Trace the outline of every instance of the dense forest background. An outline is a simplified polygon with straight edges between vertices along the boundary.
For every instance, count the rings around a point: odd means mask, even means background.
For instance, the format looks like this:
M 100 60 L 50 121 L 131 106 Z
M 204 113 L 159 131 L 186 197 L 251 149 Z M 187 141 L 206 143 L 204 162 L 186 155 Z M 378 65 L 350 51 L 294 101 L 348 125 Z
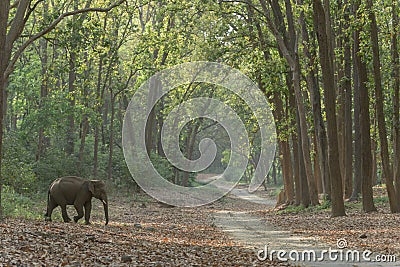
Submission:
M 291 0 L 152 1 L 132 0 L 113 2 L 90 0 L 36 1 L 18 0 L 14 2 L 2 1 L 0 5 L 0 71 L 1 181 L 3 198 L 17 195 L 21 198 L 45 191 L 54 178 L 66 175 L 75 175 L 103 180 L 117 188 L 134 188 L 135 184 L 125 164 L 122 150 L 121 133 L 124 113 L 132 96 L 141 83 L 158 71 L 180 63 L 199 60 L 220 62 L 238 69 L 253 79 L 272 107 L 278 139 L 276 157 L 270 176 L 284 183 L 284 201 L 289 204 L 307 206 L 320 204 L 319 193 L 332 205 L 332 216 L 345 215 L 344 200 L 356 200 L 362 195 L 363 210 L 367 212 L 375 210 L 371 186 L 379 183 L 385 184 L 392 213 L 400 211 L 400 190 L 399 49 L 398 2 L 394 0 L 371 1 L 347 0 Z M 154 164 L 164 177 L 180 185 L 193 186 L 193 174 L 180 171 L 169 164 L 160 146 L 160 133 L 163 121 L 174 106 L 194 96 L 206 95 L 213 91 L 201 90 L 195 86 L 186 86 L 177 89 L 160 102 L 149 117 L 145 144 Z M 199 119 L 188 124 L 180 136 L 182 150 L 188 158 L 197 158 L 197 141 L 218 127 L 213 121 Z M 222 144 L 221 155 L 207 172 L 221 172 L 229 156 L 226 144 Z M 258 139 L 253 137 L 250 163 L 243 182 L 249 179 L 257 163 Z M 239 97 L 223 89 L 215 91 L 215 97 L 238 107 Z M 11 205 L 6 198 L 3 204 L 7 212 Z M 248 118 L 246 125 L 251 129 L 255 122 Z M 246 110 L 235 107 L 245 118 Z

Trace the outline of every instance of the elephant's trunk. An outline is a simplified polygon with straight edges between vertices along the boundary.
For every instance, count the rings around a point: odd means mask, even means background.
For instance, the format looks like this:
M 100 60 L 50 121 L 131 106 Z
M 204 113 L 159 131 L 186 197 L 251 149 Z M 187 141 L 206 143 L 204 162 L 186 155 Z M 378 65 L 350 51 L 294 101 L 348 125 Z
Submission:
M 106 198 L 102 200 L 104 209 L 105 217 L 105 225 L 107 225 L 109 221 L 108 208 L 108 202 L 107 198 Z

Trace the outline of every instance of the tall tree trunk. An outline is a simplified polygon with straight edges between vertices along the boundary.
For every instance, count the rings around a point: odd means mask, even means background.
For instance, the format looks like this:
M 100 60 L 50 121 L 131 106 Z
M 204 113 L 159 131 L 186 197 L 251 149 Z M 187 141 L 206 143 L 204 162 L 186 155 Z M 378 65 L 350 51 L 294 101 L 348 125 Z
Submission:
M 356 46 L 353 42 L 352 59 L 354 67 L 353 72 L 353 77 L 354 99 L 354 185 L 351 197 L 350 197 L 349 201 L 358 201 L 359 195 L 361 192 L 361 140 L 360 121 L 359 119 L 360 113 L 359 80 L 358 68 L 356 68 Z M 357 33 L 353 32 L 353 38 L 355 41 L 356 34 Z
M 318 151 L 317 138 L 315 132 L 313 138 L 314 157 L 314 174 L 316 182 L 318 193 L 319 194 L 323 194 L 323 186 L 321 170 L 319 159 Z
M 305 165 L 303 160 L 299 160 L 299 177 L 300 181 L 299 186 L 301 194 L 301 203 L 304 207 L 308 207 L 309 206 L 311 202 L 307 180 Z M 298 144 L 298 148 L 299 158 L 301 158 L 304 153 L 303 154 L 302 148 L 303 148 L 300 142 Z M 299 136 L 301 139 L 301 134 L 299 119 L 297 119 L 297 130 L 300 136 Z
M 96 97 L 100 103 L 99 104 L 96 111 L 97 111 L 97 115 L 100 120 L 102 112 L 103 104 L 103 96 L 104 88 L 102 91 L 102 79 L 104 60 L 104 55 L 100 54 L 99 57 L 97 77 L 96 86 Z M 98 159 L 99 145 L 100 133 L 100 129 L 99 125 L 102 123 L 99 121 L 95 121 L 94 136 L 93 159 L 93 176 L 95 179 L 98 175 Z M 103 23 L 103 30 L 106 30 L 107 26 L 107 17 L 105 16 Z M 104 36 L 100 43 L 104 44 Z
M 294 203 L 296 206 L 300 205 L 301 201 L 301 188 L 300 167 L 300 158 L 301 156 L 298 150 L 299 144 L 298 137 L 297 133 L 293 132 L 291 136 L 292 136 L 293 157 L 293 165 L 292 163 L 293 169 L 293 173 L 295 188 L 294 186 L 295 192 L 295 198 Z M 290 158 L 290 150 L 288 142 L 287 145 L 288 155 Z
M 4 79 L 4 75 L 1 75 L 5 72 L 1 70 L 0 71 L 0 121 L 0 222 L 3 218 L 2 197 L 2 187 L 3 183 L 2 170 L 2 164 L 1 166 L 2 160 L 3 148 L 2 144 L 3 132 L 3 115 L 4 117 L 3 110 L 3 103 L 4 101 L 2 92 L 6 89 L 6 80 Z M 3 58 L 1 50 L 1 42 L 0 44 L 0 65 L 4 65 L 1 62 L 3 62 L 2 59 Z M 0 8 L 2 8 L 2 6 L 0 3 Z M 0 21 L 1 23 L 1 19 L 0 17 Z M 1 40 L 1 35 L 0 38 Z
M 2 91 L 3 93 L 6 88 L 6 81 L 3 75 L 4 71 L 2 67 L 3 58 L 4 58 L 1 41 L 2 41 L 1 31 L 0 34 L 0 69 L 0 81 L 0 222 L 3 218 L 2 197 L 2 187 L 3 183 L 2 172 L 2 162 L 3 148 L 2 144 L 3 132 L 3 116 L 4 118 L 3 109 L 3 103 L 4 101 Z M 4 7 L 0 4 L 0 9 Z M 0 21 L 1 23 L 2 19 L 0 16 Z M 3 2 L 8 2 L 6 1 L 0 1 Z M 0 14 L 2 13 L 0 10 Z
M 296 197 L 296 205 L 299 205 L 300 192 L 297 191 L 300 187 L 298 167 L 297 138 L 296 134 L 292 134 L 293 143 L 296 143 L 296 151 L 293 156 L 294 167 L 292 163 L 289 143 L 287 135 L 289 130 L 286 121 L 289 116 L 285 113 L 281 96 L 277 91 L 268 94 L 268 98 L 276 108 L 273 111 L 274 120 L 276 125 L 276 133 L 278 137 L 278 157 L 282 171 L 282 178 L 284 185 L 286 200 L 286 204 L 292 204 L 294 196 Z M 252 26 L 254 22 L 258 38 L 256 42 L 255 34 L 253 34 L 253 27 L 250 27 L 250 40 L 252 40 L 254 48 L 261 46 L 265 63 L 270 61 L 269 48 L 265 41 L 264 34 L 260 25 L 257 20 L 254 19 L 254 12 L 253 7 L 249 4 L 247 7 L 249 17 L 249 21 Z M 259 87 L 264 94 L 267 94 L 261 78 L 261 73 L 257 77 Z M 289 82 L 290 78 L 286 75 L 286 83 L 288 87 Z M 294 192 L 295 188 L 294 186 L 293 175 L 294 175 L 296 187 L 296 193 Z M 276 184 L 276 175 L 274 175 L 274 184 Z M 289 124 L 295 125 L 295 121 Z
M 7 27 L 4 26 L 8 24 L 8 18 L 10 5 L 10 1 L 8 0 L 6 1 L 0 1 L 0 25 L 2 25 L 0 28 L 0 220 L 4 219 L 3 218 L 2 199 L 2 187 L 3 183 L 2 172 L 2 158 L 3 152 L 2 154 L 3 145 L 2 147 L 3 129 L 4 107 L 4 93 L 6 89 L 7 82 L 7 78 L 5 74 L 6 70 L 11 54 L 9 53 L 10 49 L 7 45 L 6 41 L 7 37 Z
M 80 166 L 81 168 L 84 161 L 84 153 L 86 141 L 86 139 L 88 132 L 89 128 L 89 124 L 88 115 L 84 113 L 83 118 L 81 124 L 81 141 L 79 149 L 79 155 L 78 157 Z
M 293 177 L 290 190 L 285 189 L 286 197 L 286 203 L 290 205 L 293 204 L 293 199 L 296 205 L 300 205 L 300 195 L 301 197 L 300 186 L 299 162 L 303 157 L 299 157 L 297 145 L 299 141 L 298 139 L 298 135 L 296 131 L 292 131 L 290 134 L 292 142 L 293 150 L 293 164 L 291 164 L 292 168 L 292 173 L 291 177 Z M 291 77 L 292 77 L 292 73 L 290 71 L 285 77 L 286 85 L 289 90 L 286 102 L 286 109 L 287 115 L 289 122 L 289 127 L 297 128 L 296 100 L 295 99 L 293 85 Z M 285 153 L 291 158 L 290 146 L 289 142 L 286 142 L 285 147 Z M 295 187 L 293 189 L 293 179 Z
M 376 115 L 377 119 L 380 144 L 381 146 L 380 153 L 382 161 L 383 175 L 385 179 L 386 183 L 386 187 L 388 195 L 390 207 L 392 213 L 399 212 L 399 204 L 397 201 L 393 180 L 392 167 L 390 163 L 389 157 L 389 153 L 385 118 L 384 109 L 383 90 L 382 85 L 380 67 L 381 67 L 379 51 L 378 34 L 378 29 L 374 11 L 373 10 L 373 4 L 372 0 L 367 0 L 368 11 L 369 15 L 370 25 L 371 41 L 373 56 L 373 67 L 375 90 Z
M 356 29 L 354 33 L 355 35 L 354 41 L 355 47 L 355 59 L 358 76 L 358 81 L 359 85 L 356 87 L 358 90 L 360 109 L 359 119 L 360 123 L 361 143 L 361 177 L 362 181 L 361 188 L 362 194 L 363 210 L 366 212 L 376 211 L 373 201 L 372 182 L 372 162 L 371 147 L 370 126 L 369 103 L 369 98 L 367 86 L 368 79 L 367 76 L 367 68 L 366 63 L 362 60 L 360 52 L 360 29 Z M 357 0 L 354 5 L 354 13 L 359 19 L 358 11 L 360 3 Z
M 339 89 L 336 97 L 337 99 L 337 131 L 338 141 L 339 161 L 342 179 L 342 185 L 345 198 L 349 198 L 352 192 L 352 135 L 351 102 L 351 55 L 349 35 L 348 33 L 349 23 L 349 13 L 347 1 L 337 1 L 337 10 L 343 10 L 343 17 L 337 16 L 337 26 L 338 30 L 336 42 L 336 47 L 341 51 L 336 58 L 333 53 L 335 42 L 331 27 L 329 5 L 329 0 L 324 0 L 325 18 L 326 24 L 329 29 L 327 31 L 327 36 L 329 40 L 332 48 L 329 48 L 332 54 L 333 60 L 337 69 L 337 75 L 335 75 L 334 83 L 334 87 Z
M 395 179 L 396 191 L 396 195 L 397 199 L 396 201 L 400 206 L 400 140 L 400 106 L 399 102 L 400 86 L 400 69 L 399 60 L 398 39 L 397 39 L 399 35 L 398 28 L 399 21 L 398 16 L 398 1 L 392 0 L 392 41 L 391 45 L 392 61 L 393 70 L 392 74 L 393 86 L 393 131 L 392 129 L 393 134 L 394 162 L 393 171 Z
M 326 132 L 325 127 L 322 116 L 321 100 L 320 91 L 317 78 L 316 71 L 315 57 L 312 53 L 308 48 L 311 45 L 307 28 L 305 23 L 303 11 L 300 16 L 300 22 L 302 30 L 303 46 L 303 51 L 308 60 L 308 66 L 309 71 L 306 75 L 306 80 L 310 95 L 313 113 L 314 129 L 314 133 L 316 137 L 316 153 L 317 153 L 319 162 L 318 167 L 320 170 L 322 185 L 322 191 L 329 199 L 331 194 L 328 164 L 326 152 L 327 148 Z
M 199 119 L 199 120 L 189 126 L 190 127 L 186 141 L 186 158 L 190 160 L 192 160 L 193 156 L 193 152 L 196 138 L 199 127 L 200 127 L 201 119 Z M 182 186 L 186 186 L 185 187 L 189 186 L 189 176 L 190 172 L 184 171 L 182 177 Z
M 290 199 L 293 199 L 289 196 L 292 195 L 294 191 L 293 180 L 293 172 L 288 140 L 287 135 L 289 129 L 286 124 L 286 120 L 287 114 L 284 113 L 282 100 L 279 94 L 275 90 L 270 97 L 273 104 L 276 107 L 273 112 L 274 119 L 276 123 L 276 129 L 278 138 L 280 157 L 279 155 L 282 171 L 283 180 L 285 188 L 286 194 Z M 286 58 L 289 63 L 290 59 L 290 56 L 285 43 L 287 42 L 283 20 L 283 16 L 281 12 L 279 4 L 277 0 L 275 0 L 269 3 L 274 11 L 275 24 L 271 18 L 267 6 L 267 2 L 264 0 L 259 0 L 260 3 L 264 12 L 264 15 L 268 22 L 269 29 L 273 31 L 274 36 L 279 44 L 279 51 L 282 57 Z M 259 24 L 256 24 L 260 43 L 263 49 L 263 53 L 265 61 L 268 62 L 268 47 L 265 42 L 263 33 Z M 265 88 L 261 87 L 264 93 L 266 93 Z M 259 86 L 263 84 L 259 81 Z
M 71 41 L 69 49 L 69 70 L 68 83 L 69 105 L 70 109 L 68 113 L 67 119 L 68 123 L 67 128 L 66 153 L 69 155 L 73 155 L 75 151 L 74 147 L 75 137 L 75 84 L 77 76 L 76 69 L 77 54 L 76 53 L 78 45 L 78 38 L 79 38 L 77 33 L 79 25 L 79 20 L 77 15 L 72 16 L 72 24 Z M 74 11 L 78 10 L 78 0 L 74 0 L 73 5 Z
M 304 164 L 308 185 L 311 205 L 319 205 L 318 196 L 315 181 L 313 174 L 310 154 L 310 150 L 308 136 L 308 128 L 305 114 L 306 112 L 301 88 L 300 84 L 301 80 L 301 72 L 297 48 L 297 37 L 293 21 L 293 16 L 291 4 L 290 0 L 286 0 L 285 3 L 286 11 L 286 15 L 288 22 L 288 35 L 285 34 L 283 29 L 281 29 L 281 35 L 276 31 L 277 27 L 270 24 L 270 28 L 274 33 L 277 39 L 279 48 L 281 50 L 281 54 L 285 57 L 291 69 L 293 86 L 300 123 L 301 138 L 300 142 L 302 146 L 302 159 L 304 160 Z M 278 27 L 282 27 L 283 21 L 282 17 L 279 11 L 280 7 L 277 1 L 272 1 L 270 3 L 275 15 L 280 15 L 277 17 Z M 260 0 L 264 11 L 268 14 L 267 8 L 264 0 Z M 288 38 L 282 38 L 282 36 L 286 36 Z
M 344 184 L 344 197 L 348 199 L 351 197 L 353 188 L 352 173 L 353 175 L 353 158 L 352 133 L 353 135 L 352 126 L 352 98 L 351 77 L 352 73 L 351 66 L 351 51 L 350 40 L 348 31 L 349 27 L 349 22 L 350 10 L 348 6 L 348 1 L 346 0 L 344 2 L 345 7 L 344 16 L 344 22 L 345 20 L 344 28 L 345 36 L 343 40 L 344 42 L 344 79 L 343 83 L 344 93 L 344 156 L 344 178 L 343 176 Z
M 277 170 L 276 165 L 276 156 L 275 154 L 273 161 L 272 167 L 272 171 L 271 176 L 272 176 L 273 184 L 276 185 L 277 183 L 277 173 L 276 168 Z
M 67 121 L 68 121 L 67 130 L 67 134 L 66 153 L 69 155 L 73 155 L 74 153 L 75 128 L 74 114 L 75 104 L 75 95 L 74 97 L 75 92 L 76 70 L 76 56 L 75 51 L 72 50 L 76 48 L 72 48 L 70 52 L 69 65 L 68 91 L 70 99 L 69 100 L 69 104 L 70 108 Z
M 307 180 L 311 205 L 319 205 L 317 189 L 313 173 L 311 159 L 310 143 L 308 135 L 308 129 L 306 117 L 306 111 L 304 102 L 306 101 L 303 96 L 301 86 L 301 71 L 298 52 L 297 47 L 297 36 L 294 25 L 293 19 L 293 15 L 291 3 L 289 0 L 286 0 L 285 3 L 286 11 L 286 15 L 288 22 L 288 46 L 290 50 L 293 61 L 290 65 L 292 73 L 292 77 L 293 86 L 298 114 L 300 125 L 301 137 L 300 141 L 301 141 L 303 156 L 304 164 Z
M 277 123 L 277 130 L 276 128 L 278 138 L 279 152 L 280 153 L 279 158 L 281 162 L 282 171 L 284 187 L 286 194 L 286 200 L 289 204 L 293 200 L 294 190 L 293 176 L 293 172 L 289 144 L 287 137 L 280 137 L 288 130 L 285 124 L 283 104 L 282 100 L 277 92 L 274 91 L 272 100 L 275 107 L 277 107 L 273 111 L 274 119 Z
M 145 132 L 145 142 L 147 153 L 150 155 L 151 152 L 155 152 L 156 147 L 156 143 L 157 133 L 155 130 L 157 129 L 156 111 L 156 107 L 152 107 L 152 108 L 148 117 L 147 120 Z M 148 105 L 153 102 L 154 99 L 158 94 L 160 90 L 160 81 L 153 79 L 150 81 L 151 85 L 151 90 L 149 91 L 148 100 Z M 150 108 L 150 106 L 147 107 Z
M 294 29 L 291 2 L 288 0 L 285 1 L 286 15 L 288 22 L 288 28 L 289 36 L 286 35 L 285 30 L 283 17 L 281 13 L 278 1 L 270 1 L 269 4 L 274 12 L 275 24 L 270 16 L 270 12 L 268 8 L 265 0 L 259 0 L 269 29 L 271 30 L 277 42 L 280 53 L 287 61 L 292 73 L 293 84 L 297 106 L 299 113 L 302 139 L 301 137 L 302 152 L 308 184 L 310 192 L 311 204 L 316 206 L 318 203 L 318 197 L 314 180 L 311 162 L 309 144 L 307 130 L 307 124 L 305 116 L 305 109 L 301 90 L 300 81 L 301 73 L 297 48 L 297 37 Z
M 48 45 L 48 41 L 44 39 L 40 39 L 39 43 L 39 47 L 41 64 L 41 74 L 42 80 L 41 85 L 39 105 L 39 109 L 40 111 L 43 106 L 43 102 L 47 100 L 46 99 L 48 92 L 48 75 L 47 71 L 48 57 L 48 50 L 47 52 Z M 39 161 L 42 154 L 44 150 L 44 129 L 43 125 L 40 125 L 38 131 L 38 144 L 36 153 L 35 157 L 35 161 Z M 47 13 L 48 4 L 45 4 L 44 10 L 46 10 L 43 12 Z
M 337 71 L 337 75 L 336 75 L 338 83 L 337 82 L 336 106 L 337 110 L 336 115 L 338 131 L 337 130 L 338 142 L 339 159 L 342 181 L 342 186 L 344 191 L 345 179 L 344 175 L 345 171 L 344 158 L 345 158 L 344 139 L 345 138 L 344 133 L 344 114 L 345 116 L 344 103 L 345 99 L 344 94 L 343 80 L 344 76 L 344 70 L 341 63 L 340 59 L 337 59 L 337 65 L 336 63 Z M 338 46 L 342 45 L 339 41 Z
M 336 112 L 336 104 L 333 62 L 333 49 L 328 34 L 331 30 L 330 24 L 326 25 L 325 10 L 320 0 L 313 0 L 313 10 L 314 26 L 316 30 L 319 44 L 319 53 L 322 71 L 322 78 L 324 90 L 327 122 L 328 148 L 329 170 L 331 185 L 332 217 L 341 216 L 345 216 L 345 211 L 343 197 L 342 183 L 339 158 L 337 129 Z
M 88 97 L 89 91 L 89 90 L 86 85 L 91 77 L 90 76 L 90 71 L 92 67 L 92 60 L 89 60 L 88 57 L 87 53 L 85 51 L 85 61 L 88 62 L 85 70 L 84 71 L 83 100 L 84 98 L 83 102 L 85 109 L 82 115 L 82 117 L 80 125 L 80 143 L 78 157 L 78 161 L 79 169 L 82 170 L 82 168 L 84 161 L 86 138 L 89 131 L 89 120 L 88 115 L 86 110 L 90 107 L 88 102 L 89 96 Z
M 111 111 L 110 128 L 109 133 L 110 131 L 109 142 L 109 148 L 108 167 L 107 169 L 108 173 L 108 180 L 110 180 L 111 182 L 112 176 L 112 162 L 113 156 L 114 136 L 114 127 L 115 107 L 115 97 L 113 94 L 112 89 L 110 93 L 111 97 Z

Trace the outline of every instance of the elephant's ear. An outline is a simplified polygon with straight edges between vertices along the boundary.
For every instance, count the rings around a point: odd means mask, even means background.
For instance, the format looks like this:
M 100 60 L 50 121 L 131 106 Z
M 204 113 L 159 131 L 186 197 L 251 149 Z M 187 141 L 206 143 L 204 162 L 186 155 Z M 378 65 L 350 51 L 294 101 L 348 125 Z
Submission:
M 95 192 L 94 183 L 91 181 L 89 181 L 88 184 L 88 189 L 94 196 Z

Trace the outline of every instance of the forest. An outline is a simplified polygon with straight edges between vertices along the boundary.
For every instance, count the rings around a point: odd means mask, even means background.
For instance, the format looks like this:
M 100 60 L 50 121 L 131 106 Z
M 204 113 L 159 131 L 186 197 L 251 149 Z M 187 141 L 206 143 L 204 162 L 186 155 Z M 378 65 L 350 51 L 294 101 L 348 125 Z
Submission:
M 144 83 L 159 72 L 187 62 L 216 62 L 240 71 L 253 82 L 270 108 L 275 128 L 275 151 L 270 165 L 262 160 L 262 123 L 241 96 L 223 87 L 197 82 L 179 85 L 161 97 L 148 114 L 145 126 L 144 151 L 159 174 L 170 183 L 184 187 L 198 187 L 203 184 L 201 180 L 221 174 L 234 156 L 226 129 L 215 120 L 208 118 L 182 119 L 177 138 L 181 152 L 186 159 L 195 160 L 201 156 L 201 144 L 204 137 L 215 140 L 217 151 L 214 162 L 200 172 L 189 171 L 178 167 L 168 160 L 162 137 L 163 127 L 176 106 L 201 97 L 213 98 L 229 106 L 243 123 L 249 142 L 248 163 L 238 182 L 239 188 L 251 184 L 252 178 L 262 168 L 265 175 L 257 194 L 264 194 L 277 203 L 263 208 L 262 204 L 256 208 L 271 222 L 288 229 L 309 223 L 317 216 L 324 216 L 320 224 L 335 224 L 331 231 L 341 232 L 341 217 L 357 220 L 361 232 L 354 232 L 356 247 L 360 247 L 358 236 L 365 234 L 375 236 L 380 248 L 375 252 L 399 254 L 400 248 L 388 241 L 398 227 L 400 208 L 400 103 L 399 22 L 400 2 L 393 0 L 340 0 L 336 1 L 322 0 L 122 0 L 118 1 L 92 0 L 1 0 L 0 5 L 0 227 L 2 236 L 8 224 L 23 225 L 33 220 L 37 229 L 30 232 L 37 234 L 43 225 L 49 186 L 57 177 L 74 176 L 103 181 L 109 190 L 110 216 L 120 220 L 113 232 L 124 223 L 135 223 L 136 231 L 142 231 L 147 222 L 151 227 L 150 234 L 163 219 L 142 215 L 142 223 L 139 205 L 126 214 L 111 202 L 128 204 L 120 199 L 127 198 L 146 207 L 160 205 L 144 193 L 135 177 L 144 174 L 127 166 L 124 155 L 123 133 L 124 121 L 131 99 Z M 173 214 L 198 227 L 196 220 L 204 215 L 204 207 L 199 210 L 202 215 L 174 209 Z M 379 239 L 361 219 L 374 225 L 383 222 L 386 239 Z M 241 265 L 255 255 L 236 247 L 239 259 L 223 259 Z M 225 240 L 223 245 L 212 245 L 218 252 L 209 260 L 218 262 L 225 247 L 234 244 Z M 212 234 L 221 240 L 228 237 L 214 229 L 202 246 L 213 242 Z M 210 205 L 236 207 L 225 197 Z M 90 242 L 108 243 L 97 233 Z M 133 260 L 123 253 L 120 264 Z M 137 261 L 144 264 L 148 258 L 135 256 Z M 0 255 L 0 264 L 8 252 L 4 251 Z M 376 243 L 368 243 L 367 247 L 377 248 Z M 67 231 L 74 231 L 73 225 L 68 225 Z M 94 221 L 102 217 L 95 213 Z

